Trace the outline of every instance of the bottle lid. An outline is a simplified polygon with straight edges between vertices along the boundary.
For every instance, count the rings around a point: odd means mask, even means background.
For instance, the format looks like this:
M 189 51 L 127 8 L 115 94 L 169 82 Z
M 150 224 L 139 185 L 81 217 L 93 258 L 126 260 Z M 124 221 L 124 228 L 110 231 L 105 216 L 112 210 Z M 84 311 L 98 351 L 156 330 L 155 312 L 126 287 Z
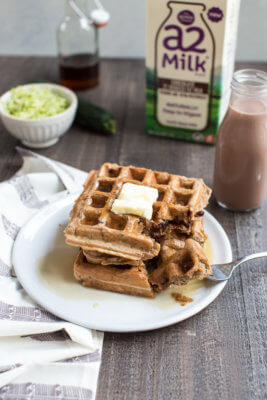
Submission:
M 97 8 L 99 9 L 94 9 L 90 14 L 91 19 L 92 19 L 95 26 L 99 28 L 101 27 L 105 27 L 107 25 L 110 18 L 110 15 L 105 9 L 101 8 Z

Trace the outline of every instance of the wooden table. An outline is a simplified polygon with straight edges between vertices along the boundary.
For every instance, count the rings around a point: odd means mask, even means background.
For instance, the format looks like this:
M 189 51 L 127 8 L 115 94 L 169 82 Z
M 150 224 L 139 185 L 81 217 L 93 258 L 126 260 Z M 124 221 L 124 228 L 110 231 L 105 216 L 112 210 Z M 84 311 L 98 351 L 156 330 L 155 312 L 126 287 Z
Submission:
M 199 314 L 179 324 L 155 331 L 135 334 L 105 334 L 103 357 L 98 388 L 97 400 L 115 399 L 138 400 L 156 399 L 161 400 L 175 399 L 192 400 L 263 399 L 266 394 L 266 370 L 264 366 L 264 354 L 266 310 L 264 306 L 264 268 L 266 272 L 266 260 L 257 260 L 237 270 L 221 295 L 206 309 Z M 116 116 L 118 123 L 118 132 L 115 138 L 94 134 L 75 126 L 53 147 L 38 151 L 44 155 L 88 171 L 101 165 L 105 161 L 136 165 L 190 176 L 203 177 L 208 186 L 212 184 L 214 148 L 206 146 L 166 139 L 147 137 L 144 132 L 144 62 L 140 60 L 104 60 L 102 64 L 101 86 L 81 95 L 111 110 Z M 250 213 L 235 213 L 224 211 L 212 201 L 208 209 L 224 227 L 231 241 L 234 258 L 256 251 L 267 249 L 267 206 Z M 57 81 L 57 61 L 52 58 L 21 58 L 1 57 L 0 62 L 0 93 L 18 84 L 34 78 Z M 8 134 L 1 123 L 0 128 L 0 180 L 8 179 L 19 167 L 22 161 L 14 149 L 18 142 Z M 267 70 L 267 64 L 237 64 L 238 69 L 250 66 Z

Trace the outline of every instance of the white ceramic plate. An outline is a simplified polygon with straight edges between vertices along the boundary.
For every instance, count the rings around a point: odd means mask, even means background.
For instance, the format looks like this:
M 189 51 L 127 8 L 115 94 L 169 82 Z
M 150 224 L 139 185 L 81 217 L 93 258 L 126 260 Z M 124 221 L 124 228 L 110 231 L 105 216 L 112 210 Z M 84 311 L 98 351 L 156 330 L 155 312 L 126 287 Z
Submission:
M 143 331 L 164 327 L 184 320 L 194 315 L 206 307 L 220 294 L 226 283 L 214 283 L 207 280 L 194 282 L 184 287 L 168 289 L 160 294 L 154 299 L 148 299 L 97 290 L 83 287 L 73 279 L 72 268 L 77 249 L 66 246 L 64 242 L 63 230 L 76 197 L 72 195 L 46 207 L 39 212 L 22 228 L 17 237 L 13 251 L 13 264 L 18 278 L 23 287 L 36 302 L 52 313 L 61 318 L 86 327 L 105 331 L 120 332 Z M 210 239 L 214 257 L 212 262 L 217 263 L 231 261 L 232 257 L 231 247 L 227 235 L 219 223 L 209 213 L 205 212 L 204 223 L 206 232 Z M 175 290 L 191 297 L 195 300 L 183 307 L 170 296 Z

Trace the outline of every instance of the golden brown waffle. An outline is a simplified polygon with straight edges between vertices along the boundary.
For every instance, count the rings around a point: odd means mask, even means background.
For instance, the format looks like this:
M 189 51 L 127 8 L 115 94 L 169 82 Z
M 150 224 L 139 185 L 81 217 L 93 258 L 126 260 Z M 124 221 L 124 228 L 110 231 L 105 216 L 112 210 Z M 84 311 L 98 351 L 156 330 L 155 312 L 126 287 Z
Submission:
M 207 238 L 207 236 L 205 232 L 204 233 L 203 217 L 202 217 L 195 219 L 192 224 L 192 230 L 190 236 L 191 239 L 193 239 L 202 245 L 203 245 Z
M 191 233 L 189 234 L 181 233 L 180 229 L 176 227 L 177 226 L 173 224 L 169 224 L 166 230 L 163 238 L 161 241 L 161 248 L 163 243 L 167 240 L 177 239 L 182 241 L 184 242 L 185 240 L 190 238 L 195 240 L 201 244 L 203 245 L 205 241 L 207 238 L 207 236 L 204 231 L 203 221 L 203 217 L 199 217 L 201 218 L 196 218 L 192 223 L 191 229 Z
M 203 208 L 207 205 L 211 191 L 204 183 L 202 179 L 189 178 L 132 166 L 124 167 L 116 164 L 104 163 L 98 172 L 92 170 L 86 181 L 84 191 L 78 199 L 71 214 L 70 220 L 65 232 L 66 242 L 71 245 L 80 247 L 84 250 L 95 251 L 131 260 L 146 260 L 157 256 L 160 250 L 160 246 L 155 239 L 159 240 L 169 223 L 174 224 L 182 232 L 191 233 L 193 221 L 202 214 Z M 112 203 L 119 195 L 122 185 L 127 182 L 154 187 L 158 190 L 159 196 L 153 207 L 153 216 L 151 222 L 135 215 L 117 215 L 111 212 Z
M 183 248 L 184 248 L 186 240 L 191 239 L 203 245 L 208 236 L 204 233 L 203 220 L 203 216 L 193 221 L 192 228 L 192 232 L 190 235 L 182 234 L 179 230 L 176 229 L 174 225 L 169 225 L 167 229 L 163 239 L 161 241 L 161 249 L 159 255 L 157 264 L 162 263 L 167 263 L 170 258 L 174 256 L 176 252 Z
M 188 239 L 185 241 L 172 239 L 171 247 L 167 240 L 163 245 L 161 252 L 161 258 L 158 266 L 149 276 L 149 281 L 152 285 L 155 291 L 160 291 L 172 284 L 177 285 L 183 285 L 188 283 L 188 281 L 195 279 L 201 280 L 212 273 L 212 269 L 201 245 L 193 239 Z
M 204 233 L 203 224 L 203 217 L 194 220 L 192 227 L 192 232 L 190 236 L 183 234 L 178 230 L 175 229 L 174 225 L 169 225 L 166 231 L 164 238 L 161 242 L 161 249 L 159 255 L 164 258 L 165 248 L 169 247 L 168 248 L 168 253 L 170 253 L 172 248 L 175 253 L 177 246 L 177 242 L 180 243 L 179 248 L 184 246 L 185 240 L 189 238 L 193 239 L 203 245 L 208 236 Z M 92 251 L 84 250 L 83 252 L 88 262 L 101 265 L 113 265 L 111 264 L 120 265 L 128 264 L 133 265 L 138 265 L 139 261 L 128 260 L 124 258 L 110 255 L 96 251 Z
M 154 293 L 152 288 L 148 281 L 148 275 L 146 269 L 142 263 L 138 266 L 126 266 L 122 267 L 111 265 L 97 265 L 88 263 L 82 251 L 80 250 L 74 265 L 74 275 L 77 280 L 85 286 L 93 288 L 126 294 L 154 298 Z

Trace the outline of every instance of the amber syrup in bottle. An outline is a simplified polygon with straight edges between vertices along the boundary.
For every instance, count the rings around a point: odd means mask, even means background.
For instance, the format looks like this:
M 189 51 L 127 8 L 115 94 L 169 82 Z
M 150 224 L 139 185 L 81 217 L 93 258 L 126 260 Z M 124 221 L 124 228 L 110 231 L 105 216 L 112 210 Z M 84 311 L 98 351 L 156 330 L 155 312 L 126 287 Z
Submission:
M 78 54 L 65 57 L 61 57 L 59 65 L 60 71 L 60 83 L 65 86 L 71 89 L 78 90 L 84 90 L 96 86 L 99 82 L 99 62 L 98 58 L 91 54 Z

